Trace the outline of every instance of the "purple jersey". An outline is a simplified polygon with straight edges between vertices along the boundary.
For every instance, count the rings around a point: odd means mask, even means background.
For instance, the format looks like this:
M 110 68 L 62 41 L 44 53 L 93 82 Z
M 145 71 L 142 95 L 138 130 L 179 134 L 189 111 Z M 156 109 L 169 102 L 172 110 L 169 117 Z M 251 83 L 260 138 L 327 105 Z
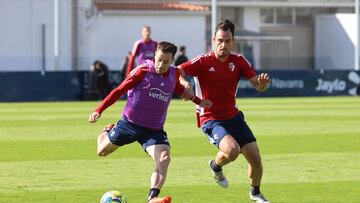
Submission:
M 155 56 L 155 54 L 157 47 L 157 42 L 150 39 L 150 40 L 146 42 L 144 39 L 140 39 L 135 42 L 134 45 L 131 55 L 130 59 L 129 60 L 126 75 L 127 77 L 133 69 L 134 68 L 135 58 L 138 57 L 137 64 L 138 65 L 140 65 L 146 61 L 144 60 L 153 60 Z
M 154 58 L 157 46 L 157 42 L 150 40 L 147 42 L 146 43 L 144 39 L 142 39 L 135 42 L 134 50 L 133 51 L 134 55 L 138 57 L 137 62 L 138 66 L 139 65 L 145 62 L 145 60 L 153 60 Z
M 123 111 L 123 118 L 131 122 L 140 126 L 152 129 L 163 129 L 168 107 L 173 93 L 175 89 L 176 83 L 176 72 L 174 66 L 170 66 L 170 72 L 168 76 L 158 75 L 155 70 L 154 62 L 150 60 L 146 60 L 144 65 L 148 68 L 148 72 L 145 76 L 143 80 L 135 87 L 128 91 L 128 96 L 127 103 Z

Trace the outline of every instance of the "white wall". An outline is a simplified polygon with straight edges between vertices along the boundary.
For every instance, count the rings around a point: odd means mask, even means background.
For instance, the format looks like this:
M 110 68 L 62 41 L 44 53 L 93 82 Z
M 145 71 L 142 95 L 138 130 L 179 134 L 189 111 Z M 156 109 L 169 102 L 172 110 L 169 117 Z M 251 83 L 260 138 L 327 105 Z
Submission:
M 260 14 L 260 10 L 259 8 L 251 7 L 247 7 L 245 8 L 244 9 L 244 29 L 247 30 L 256 32 L 260 32 L 261 23 Z M 255 68 L 258 69 L 260 69 L 260 60 L 261 56 L 260 51 L 260 42 L 258 41 L 253 41 L 252 43 L 251 41 L 253 48 L 253 52 L 255 64 Z
M 55 65 L 54 50 L 54 1 L 44 0 L 8 0 L 0 2 L 1 11 L 0 14 L 0 27 L 2 28 L 0 34 L 0 71 L 41 71 L 42 67 L 42 25 L 44 24 L 46 28 L 45 46 L 46 54 L 46 70 L 67 70 L 70 68 L 71 44 L 71 19 L 69 20 L 71 12 L 71 0 L 59 0 L 60 19 L 59 22 L 59 51 L 60 56 L 58 69 Z
M 86 66 L 83 68 L 88 68 L 94 60 L 98 59 L 103 61 L 107 64 L 111 70 L 119 70 L 128 51 L 131 51 L 135 41 L 141 38 L 141 30 L 144 25 L 150 26 L 152 30 L 152 39 L 159 41 L 168 41 L 174 43 L 179 46 L 184 44 L 187 48 L 187 55 L 191 58 L 203 53 L 205 50 L 205 16 L 181 15 L 129 15 L 103 14 L 98 17 L 98 19 L 93 21 L 91 26 L 87 30 L 84 36 L 86 40 L 84 52 Z
M 355 14 L 337 14 L 335 15 L 320 15 L 316 17 L 316 36 L 315 40 L 316 44 L 315 53 L 315 68 L 328 70 L 329 69 L 354 69 L 354 65 L 355 45 L 357 43 L 356 30 L 356 18 Z
M 85 14 L 87 10 L 91 8 L 91 0 L 80 0 L 78 7 L 80 16 L 79 23 L 79 41 L 72 42 L 72 0 L 1 0 L 0 25 L 1 29 L 0 34 L 0 71 L 42 71 L 42 58 L 43 54 L 42 49 L 43 44 L 42 39 L 42 24 L 46 26 L 45 49 L 46 62 L 45 67 L 46 71 L 65 71 L 72 70 L 72 43 L 75 43 L 79 51 L 79 66 L 74 69 L 88 70 L 88 66 L 96 59 L 104 60 L 112 70 L 119 70 L 125 56 L 132 48 L 134 41 L 141 38 L 140 32 L 143 25 L 148 25 L 152 27 L 152 38 L 159 41 L 163 40 L 167 40 L 178 45 L 185 45 L 187 48 L 187 54 L 190 58 L 205 52 L 205 15 L 199 15 L 172 13 L 165 14 L 159 13 L 146 15 L 142 13 L 121 14 L 111 14 L 101 15 L 97 18 L 86 19 Z M 58 2 L 58 9 L 59 13 L 57 42 L 56 44 L 54 9 L 54 2 Z M 55 44 L 59 45 L 57 51 L 55 49 Z M 58 53 L 57 61 L 54 53 Z

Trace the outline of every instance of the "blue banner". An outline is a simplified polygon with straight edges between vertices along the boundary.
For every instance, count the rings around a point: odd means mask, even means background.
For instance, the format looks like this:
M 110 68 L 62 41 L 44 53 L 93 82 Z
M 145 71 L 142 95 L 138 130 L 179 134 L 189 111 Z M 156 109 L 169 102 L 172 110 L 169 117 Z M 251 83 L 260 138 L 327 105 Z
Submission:
M 94 99 L 99 99 L 96 95 L 93 97 L 88 97 L 90 80 L 89 72 L 83 71 L 77 72 L 46 72 L 44 75 L 39 72 L 0 72 L 0 102 L 25 101 L 70 101 Z M 245 78 L 240 81 L 237 93 L 237 97 L 270 97 L 293 96 L 328 96 L 351 95 L 360 95 L 360 71 L 263 71 L 269 73 L 271 80 L 270 88 L 264 93 L 256 92 Z M 112 71 L 109 75 L 109 79 L 112 86 L 115 87 L 121 82 L 121 77 L 119 72 Z
M 360 72 L 352 71 L 267 71 L 271 78 L 270 88 L 264 93 L 259 93 L 255 91 L 247 80 L 240 80 L 239 87 L 237 94 L 238 97 L 256 96 L 327 96 L 350 95 L 359 95 L 360 79 Z

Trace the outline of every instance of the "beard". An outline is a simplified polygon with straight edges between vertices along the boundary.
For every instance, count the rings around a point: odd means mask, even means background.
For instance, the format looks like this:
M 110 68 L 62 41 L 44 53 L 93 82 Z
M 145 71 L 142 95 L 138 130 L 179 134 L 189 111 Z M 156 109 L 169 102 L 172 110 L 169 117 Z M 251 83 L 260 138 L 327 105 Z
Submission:
M 231 51 L 226 50 L 220 51 L 219 49 L 218 54 L 218 56 L 221 57 L 225 57 L 229 56 L 230 52 Z

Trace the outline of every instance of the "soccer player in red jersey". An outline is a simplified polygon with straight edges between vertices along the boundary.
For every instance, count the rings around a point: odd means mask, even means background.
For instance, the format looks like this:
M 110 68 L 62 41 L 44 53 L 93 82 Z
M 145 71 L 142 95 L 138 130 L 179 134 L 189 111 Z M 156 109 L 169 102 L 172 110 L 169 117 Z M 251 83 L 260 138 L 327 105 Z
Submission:
M 271 79 L 267 73 L 262 73 L 258 75 L 251 65 L 244 56 L 239 53 L 231 51 L 234 44 L 234 32 L 235 26 L 231 21 L 226 20 L 217 25 L 213 40 L 215 45 L 215 50 L 208 52 L 178 66 L 183 77 L 186 75 L 193 76 L 195 81 L 195 92 L 198 97 L 202 99 L 210 99 L 213 103 L 212 107 L 206 109 L 197 107 L 198 122 L 211 143 L 217 146 L 219 150 L 215 158 L 208 162 L 216 182 L 223 187 L 228 187 L 228 182 L 222 171 L 223 166 L 237 159 L 241 152 L 249 163 L 248 174 L 251 179 L 251 190 L 249 194 L 251 200 L 258 202 L 265 203 L 269 202 L 260 191 L 260 186 L 263 170 L 259 149 L 255 137 L 244 119 L 244 115 L 236 106 L 236 100 L 235 100 L 238 83 L 241 77 L 246 77 L 257 91 L 262 92 L 267 90 Z M 183 80 L 183 85 L 190 86 L 187 82 Z

